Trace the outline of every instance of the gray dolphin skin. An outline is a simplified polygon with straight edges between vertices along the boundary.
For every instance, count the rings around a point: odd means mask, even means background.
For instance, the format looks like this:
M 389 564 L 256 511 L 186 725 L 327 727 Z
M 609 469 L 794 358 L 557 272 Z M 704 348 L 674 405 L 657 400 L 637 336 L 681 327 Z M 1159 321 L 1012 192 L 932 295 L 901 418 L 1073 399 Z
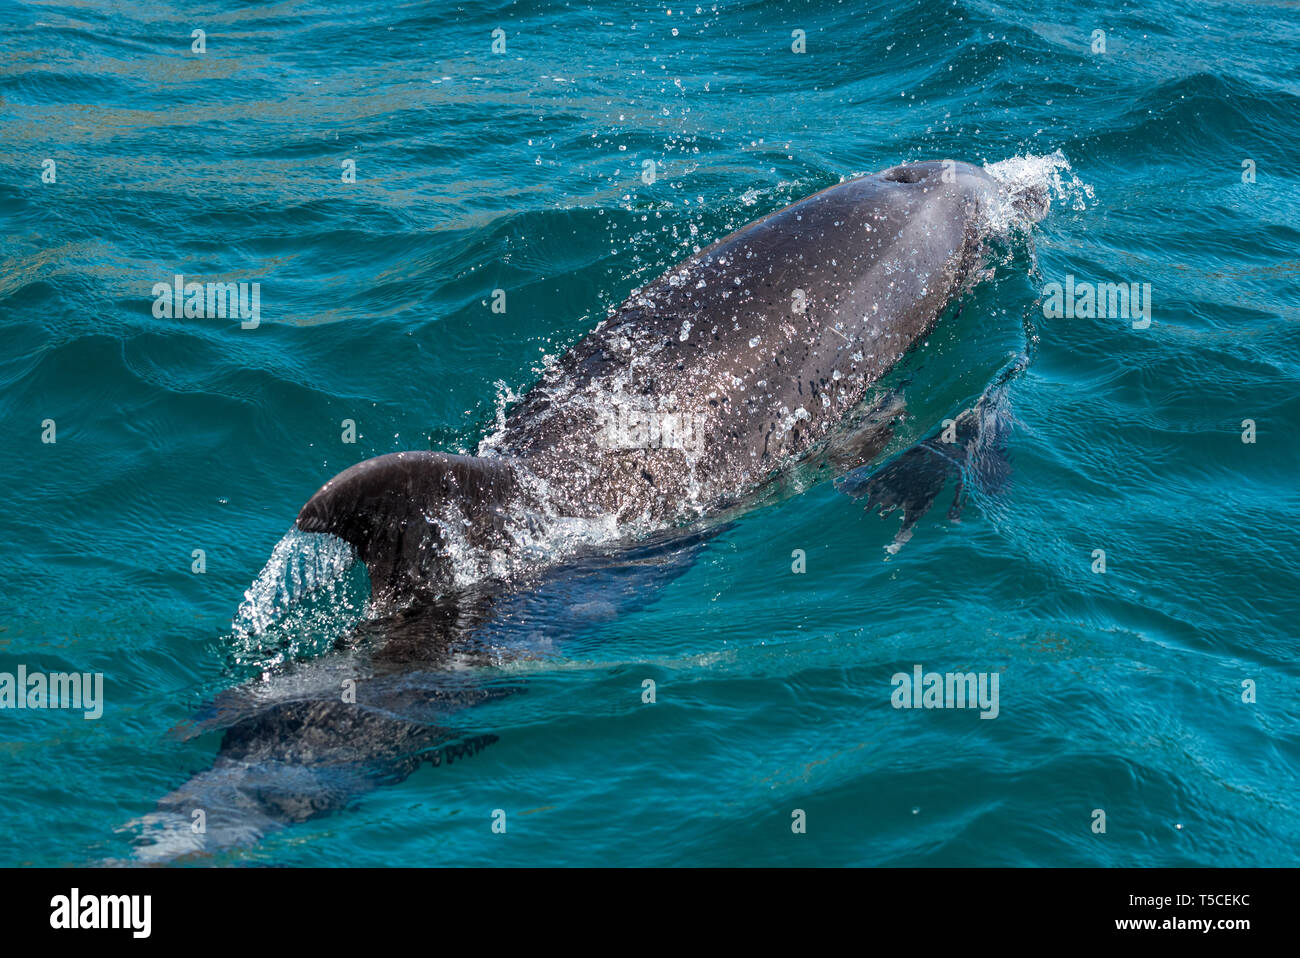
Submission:
M 965 162 L 909 163 L 830 187 L 755 222 L 711 245 L 637 292 L 557 362 L 514 408 L 477 458 L 419 451 L 384 455 L 353 466 L 326 483 L 301 509 L 296 526 L 303 531 L 332 533 L 352 544 L 367 565 L 376 595 L 423 590 L 437 593 L 454 586 L 457 563 L 486 567 L 548 537 L 550 526 L 610 518 L 631 535 L 696 520 L 757 495 L 767 483 L 820 444 L 861 405 L 871 389 L 934 325 L 980 264 L 990 213 L 999 203 L 998 187 L 985 171 Z
M 948 161 L 908 164 L 841 183 L 782 209 L 720 240 L 638 291 L 551 367 L 472 457 L 424 451 L 389 454 L 356 464 L 327 482 L 301 509 L 292 534 L 329 533 L 349 543 L 368 570 L 373 608 L 365 621 L 321 656 L 278 662 L 255 681 L 224 691 L 193 724 L 192 734 L 224 733 L 215 761 L 164 798 L 143 822 L 162 836 L 141 845 L 137 858 L 153 862 L 255 842 L 269 830 L 344 808 L 369 788 L 475 753 L 497 737 L 476 726 L 471 706 L 524 691 L 522 681 L 472 669 L 539 652 L 646 603 L 653 591 L 681 573 L 730 517 L 783 489 L 793 469 L 824 468 L 850 474 L 843 491 L 868 498 L 868 508 L 903 509 L 901 540 L 954 474 L 997 442 L 999 383 L 954 423 L 957 443 L 919 442 L 882 468 L 877 461 L 902 403 L 878 384 L 983 272 L 987 242 L 1008 199 L 983 169 Z M 196 837 L 190 823 L 199 808 L 206 814 L 206 833 Z M 354 698 L 341 700 L 340 686 L 352 686 Z

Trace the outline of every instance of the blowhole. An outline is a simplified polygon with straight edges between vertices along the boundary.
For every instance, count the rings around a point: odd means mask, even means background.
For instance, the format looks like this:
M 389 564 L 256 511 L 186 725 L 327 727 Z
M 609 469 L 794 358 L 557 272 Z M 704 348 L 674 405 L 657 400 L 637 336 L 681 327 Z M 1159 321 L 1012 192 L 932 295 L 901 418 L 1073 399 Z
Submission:
M 883 178 L 888 181 L 910 184 L 920 182 L 924 177 L 924 173 L 914 167 L 902 166 L 890 169 L 883 174 Z

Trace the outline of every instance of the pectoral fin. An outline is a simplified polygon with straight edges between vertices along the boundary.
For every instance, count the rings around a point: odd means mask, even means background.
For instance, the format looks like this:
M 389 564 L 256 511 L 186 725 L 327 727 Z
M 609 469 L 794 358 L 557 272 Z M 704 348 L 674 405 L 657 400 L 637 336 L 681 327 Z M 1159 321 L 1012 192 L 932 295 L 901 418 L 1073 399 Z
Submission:
M 886 551 L 894 554 L 911 538 L 916 522 L 925 515 L 950 481 L 955 481 L 955 493 L 947 517 L 958 522 L 972 484 L 984 494 L 996 494 L 1008 485 L 1011 469 L 1006 445 L 1013 421 L 1006 396 L 1009 381 L 1025 366 L 1020 360 L 1003 373 L 972 408 L 963 411 L 942 430 L 900 453 L 895 459 L 874 470 L 863 468 L 847 474 L 840 489 L 854 498 L 865 498 L 867 511 L 887 516 L 899 509 L 902 513 L 901 527 Z

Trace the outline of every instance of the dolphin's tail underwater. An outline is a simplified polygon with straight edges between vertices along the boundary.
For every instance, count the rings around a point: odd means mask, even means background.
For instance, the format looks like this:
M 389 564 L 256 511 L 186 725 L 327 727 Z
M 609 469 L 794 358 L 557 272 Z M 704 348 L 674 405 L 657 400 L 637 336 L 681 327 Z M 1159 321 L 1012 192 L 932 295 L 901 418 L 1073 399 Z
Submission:
M 594 627 L 652 603 L 662 587 L 692 567 L 701 551 L 725 526 L 667 534 L 615 554 L 595 553 L 574 558 L 539 577 L 529 577 L 505 589 L 491 588 L 451 595 L 365 620 L 322 655 L 271 665 L 261 678 L 224 691 L 179 732 L 182 739 L 221 733 L 215 759 L 158 801 L 155 809 L 125 827 L 135 834 L 133 864 L 163 864 L 181 859 L 243 862 L 239 849 L 255 845 L 268 833 L 350 808 L 375 788 L 402 782 L 425 765 L 441 769 L 477 755 L 509 732 L 509 722 L 478 715 L 478 707 L 508 701 L 528 689 L 526 660 L 546 657 L 591 633 Z M 285 540 L 306 539 L 294 532 Z
M 293 660 L 269 668 L 260 678 L 220 693 L 195 719 L 174 731 L 184 740 L 219 732 L 221 739 L 213 761 L 159 800 L 155 809 L 127 827 L 136 831 L 134 858 L 137 863 L 163 863 L 187 856 L 209 857 L 254 844 L 271 831 L 346 809 L 376 787 L 403 781 L 423 765 L 442 766 L 477 753 L 498 739 L 474 725 L 466 710 L 522 692 L 520 683 L 507 677 L 486 678 L 463 665 L 488 661 L 490 656 L 474 646 L 473 631 L 482 621 L 478 614 L 449 628 L 449 616 L 420 612 L 368 621 L 342 638 L 339 647 L 316 658 Z
M 374 709 L 327 698 L 282 702 L 227 729 L 213 766 L 195 775 L 159 801 L 156 810 L 135 823 L 141 829 L 134 853 L 137 863 L 163 863 L 190 855 L 208 855 L 255 844 L 271 831 L 344 809 L 378 786 L 405 781 L 421 764 L 442 765 L 476 753 L 498 740 L 491 734 L 463 736 L 440 726 L 405 719 Z

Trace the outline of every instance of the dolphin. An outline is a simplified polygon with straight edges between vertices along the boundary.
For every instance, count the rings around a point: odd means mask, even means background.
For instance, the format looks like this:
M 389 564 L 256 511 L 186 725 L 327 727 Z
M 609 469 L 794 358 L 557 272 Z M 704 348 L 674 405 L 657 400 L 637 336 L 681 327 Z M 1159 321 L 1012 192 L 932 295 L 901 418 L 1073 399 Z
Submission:
M 579 634 L 589 614 L 618 615 L 686 568 L 694 555 L 735 516 L 765 499 L 797 491 L 800 469 L 847 475 L 843 491 L 867 498 L 869 509 L 905 511 L 899 545 L 951 475 L 962 476 L 969 458 L 986 462 L 1005 431 L 997 407 L 1014 368 L 954 424 L 955 441 L 925 440 L 880 468 L 902 402 L 881 381 L 986 271 L 988 242 L 1003 228 L 1009 200 L 1040 219 L 1047 205 L 1034 196 L 1009 197 L 983 169 L 965 162 L 907 163 L 823 189 L 724 237 L 637 291 L 548 369 L 473 456 L 427 451 L 398 452 L 362 461 L 330 479 L 300 508 L 292 535 L 326 534 L 347 543 L 366 567 L 376 617 L 321 658 L 278 666 L 258 681 L 221 695 L 195 729 L 225 731 L 216 762 L 163 799 L 145 824 L 166 824 L 172 838 L 140 852 L 145 861 L 254 841 L 269 829 L 341 808 L 370 786 L 407 777 L 420 763 L 474 753 L 494 738 L 457 729 L 469 706 L 520 691 L 519 684 L 487 687 L 463 666 L 501 663 L 503 648 L 529 656 L 535 621 L 552 635 Z M 189 826 L 203 808 L 211 831 L 196 840 Z M 351 701 L 339 698 L 340 678 L 356 683 Z
M 997 183 L 982 169 L 965 162 L 913 162 L 840 183 L 783 208 L 721 239 L 633 294 L 546 372 L 472 457 L 425 451 L 394 453 L 363 461 L 329 480 L 298 512 L 298 530 L 333 534 L 351 544 L 366 564 L 375 596 L 445 593 L 472 581 L 513 573 L 529 557 L 607 534 L 627 538 L 709 518 L 759 497 L 766 486 L 824 446 L 862 407 L 873 387 L 934 327 L 945 310 L 978 275 L 988 237 L 1005 200 Z M 856 464 L 868 461 L 890 437 L 888 427 L 862 434 Z

